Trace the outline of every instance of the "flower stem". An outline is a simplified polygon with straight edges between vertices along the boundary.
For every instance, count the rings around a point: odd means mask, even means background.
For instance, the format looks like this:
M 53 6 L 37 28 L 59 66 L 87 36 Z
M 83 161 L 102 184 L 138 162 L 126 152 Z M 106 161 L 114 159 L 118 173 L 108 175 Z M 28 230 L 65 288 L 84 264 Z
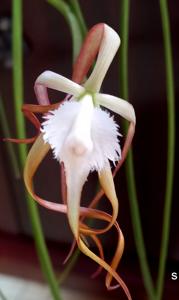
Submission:
M 10 158 L 12 168 L 15 179 L 19 179 L 21 176 L 21 174 L 18 162 L 16 153 L 15 152 L 14 145 L 11 143 L 8 142 L 4 144 L 6 148 L 8 153 L 8 157 Z M 0 97 L 0 123 L 2 132 L 4 137 L 11 137 L 10 129 L 8 124 L 8 120 L 6 114 L 3 102 L 1 96 Z
M 79 252 L 81 251 L 77 248 L 74 252 L 63 272 L 62 271 L 58 278 L 58 281 L 61 286 L 63 283 L 68 277 L 71 272 L 71 271 L 74 267 L 75 266 L 77 261 L 79 257 L 81 252 Z
M 70 2 L 71 8 L 73 11 L 78 21 L 81 31 L 82 37 L 84 38 L 87 32 L 87 27 L 81 11 L 81 6 L 80 8 L 79 1 L 77 0 L 69 0 Z
M 157 282 L 157 300 L 160 300 L 162 297 L 164 282 L 165 269 L 167 256 L 169 239 L 170 225 L 171 215 L 172 195 L 173 187 L 174 169 L 175 147 L 175 100 L 174 89 L 173 66 L 172 55 L 171 38 L 170 31 L 169 16 L 168 12 L 167 1 L 163 0 L 159 0 L 162 25 L 164 44 L 165 61 L 166 69 L 166 79 L 167 101 L 168 124 L 167 139 L 168 137 L 167 155 L 167 159 L 166 182 L 166 186 L 164 208 L 163 220 L 162 233 L 161 244 L 159 264 L 159 268 Z
M 148 295 L 149 299 L 155 299 L 154 287 L 149 267 L 148 263 L 147 258 L 143 235 L 140 214 L 138 203 L 136 186 L 135 179 L 133 156 L 132 150 L 130 150 L 125 164 L 126 168 L 126 173 L 128 190 L 130 205 L 132 222 L 136 247 L 139 259 L 140 266 L 144 283 L 145 288 Z M 123 0 L 121 8 L 121 24 L 120 22 L 121 31 L 120 29 L 122 44 L 120 52 L 120 85 L 121 95 L 124 99 L 128 99 L 128 51 L 129 29 L 129 0 Z M 127 131 L 126 123 L 124 125 Z
M 12 26 L 13 30 L 12 39 L 13 65 L 13 81 L 14 99 L 14 103 L 16 116 L 16 120 L 17 136 L 20 138 L 24 137 L 26 132 L 25 127 L 25 122 L 23 117 L 21 113 L 21 107 L 23 103 L 23 62 L 22 55 L 23 57 L 22 36 L 22 0 L 13 0 L 12 3 Z M 51 263 L 46 246 L 44 238 L 39 215 L 36 203 L 31 198 L 28 194 L 27 196 L 27 203 L 29 211 L 31 221 L 32 225 L 33 234 L 35 241 L 38 255 L 44 275 L 47 280 L 53 296 L 53 299 L 58 300 L 63 299 L 60 297 L 59 288 L 52 267 Z M 27 147 L 24 145 L 19 145 L 19 160 L 22 169 L 24 166 L 27 154 Z
M 80 25 L 76 16 L 70 6 L 63 0 L 47 0 L 47 2 L 57 9 L 64 17 L 68 24 L 71 32 L 72 37 L 73 51 L 73 62 L 79 53 L 83 39 L 83 38 Z

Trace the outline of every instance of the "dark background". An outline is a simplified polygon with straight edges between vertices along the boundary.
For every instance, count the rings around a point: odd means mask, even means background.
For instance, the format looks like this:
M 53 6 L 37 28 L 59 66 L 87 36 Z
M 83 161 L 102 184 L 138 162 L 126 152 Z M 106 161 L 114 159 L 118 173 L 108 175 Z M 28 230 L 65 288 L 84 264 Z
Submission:
M 133 144 L 136 179 L 141 216 L 147 252 L 155 273 L 155 266 L 158 261 L 162 223 L 162 215 L 165 189 L 166 169 L 167 125 L 167 115 L 165 69 L 163 44 L 159 5 L 158 1 L 153 1 L 132 0 L 131 5 L 129 51 L 129 99 L 135 108 L 137 120 L 136 132 Z M 64 18 L 52 7 L 44 1 L 26 0 L 24 6 L 24 86 L 25 93 L 24 102 L 29 103 L 36 103 L 33 87 L 35 79 L 44 70 L 49 69 L 70 78 L 72 71 L 72 48 L 70 32 Z M 5 146 L 1 143 L 0 154 L 0 174 L 1 190 L 0 229 L 3 234 L 14 234 L 21 237 L 30 236 L 31 230 L 25 200 L 23 196 L 23 182 L 16 183 L 12 177 L 11 167 L 7 155 Z M 81 0 L 80 3 L 88 28 L 99 22 L 105 22 L 120 33 L 120 1 L 114 0 L 109 1 L 105 0 L 91 1 Z M 128 197 L 125 179 L 125 166 L 116 177 L 115 181 L 120 204 L 119 221 L 126 240 L 126 250 L 123 260 L 127 261 L 136 261 L 136 252 L 133 237 Z M 12 81 L 12 68 L 7 65 L 7 60 L 11 62 L 11 46 L 9 41 L 4 49 L 0 48 L 0 91 L 5 104 L 11 128 L 15 138 L 13 104 Z M 65 216 L 49 212 L 40 207 L 42 221 L 46 236 L 49 241 L 59 241 L 64 247 L 68 246 L 72 238 Z M 47 198 L 59 201 L 59 167 L 49 156 L 45 161 L 36 179 L 38 192 Z M 179 261 L 179 241 L 178 237 L 179 227 L 178 217 L 179 207 L 177 196 L 177 177 L 178 169 L 175 167 L 175 174 L 170 242 L 168 262 L 167 279 L 170 275 L 170 270 L 175 271 Z M 178 1 L 169 1 L 169 6 L 174 64 L 174 73 L 176 92 L 176 117 L 178 109 L 177 99 L 178 95 L 178 80 L 179 65 L 177 53 L 179 49 L 178 41 L 179 9 Z M 120 89 L 118 77 L 119 71 L 118 62 L 120 58 L 118 52 L 105 79 L 103 87 L 103 92 L 120 96 Z M 94 193 L 95 189 L 96 175 L 91 175 L 84 192 L 83 200 L 86 205 Z M 1 1 L 0 10 L 0 18 L 11 17 L 11 1 Z M 106 254 L 110 256 L 117 239 L 113 231 L 110 235 L 104 236 L 104 245 L 110 243 L 110 249 L 106 246 Z M 52 102 L 58 101 L 64 96 L 59 93 L 52 93 Z M 31 125 L 27 124 L 28 137 L 32 135 L 34 131 Z M 101 204 L 103 208 L 108 208 L 104 198 Z M 136 265 L 137 271 L 140 266 Z

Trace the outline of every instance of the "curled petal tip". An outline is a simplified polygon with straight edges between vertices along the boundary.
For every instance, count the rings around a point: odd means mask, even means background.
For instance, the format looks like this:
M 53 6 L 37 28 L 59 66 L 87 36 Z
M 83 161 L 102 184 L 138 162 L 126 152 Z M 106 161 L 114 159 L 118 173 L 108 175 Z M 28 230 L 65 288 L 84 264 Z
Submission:
M 119 47 L 121 43 L 121 40 L 119 36 L 115 30 L 114 30 L 108 25 L 104 23 L 104 30 L 106 35 L 112 35 L 110 36 L 114 39 L 112 40 L 115 40 L 115 44 L 116 52 Z
M 118 213 L 118 201 L 115 189 L 113 178 L 111 170 L 109 163 L 108 163 L 105 168 L 105 169 L 101 171 L 98 175 L 99 175 L 99 179 L 101 186 L 104 191 L 105 194 L 109 200 L 112 206 L 113 212 L 111 221 L 109 224 L 109 228 L 113 225 L 116 220 Z
M 24 169 L 24 181 L 27 189 L 30 195 L 34 198 L 34 196 L 32 184 L 32 180 L 35 173 L 38 167 L 44 158 L 47 154 L 50 148 L 50 145 L 48 144 L 44 144 L 44 143 L 42 135 L 41 133 L 37 138 L 35 142 L 30 150 L 27 158 L 26 161 Z
M 120 287 L 120 286 L 121 285 L 117 284 L 113 286 L 107 286 L 107 290 L 109 291 L 114 290 Z

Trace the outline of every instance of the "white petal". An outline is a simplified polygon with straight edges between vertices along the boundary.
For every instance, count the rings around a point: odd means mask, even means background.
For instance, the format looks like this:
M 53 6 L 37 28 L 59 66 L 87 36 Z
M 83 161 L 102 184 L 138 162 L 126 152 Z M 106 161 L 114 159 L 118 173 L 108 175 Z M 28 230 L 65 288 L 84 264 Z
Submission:
M 84 93 L 85 89 L 81 86 L 70 80 L 54 72 L 50 71 L 44 71 L 36 80 L 35 85 L 42 85 L 48 88 L 50 88 L 56 90 L 61 91 L 68 94 L 73 95 L 77 98 L 78 97 L 83 93 Z
M 96 100 L 101 106 L 103 106 L 120 115 L 129 121 L 134 123 L 135 125 L 136 121 L 135 112 L 133 106 L 128 102 L 122 99 L 118 98 L 117 97 L 105 94 L 98 93 L 94 95 Z
M 107 25 L 105 23 L 104 28 L 104 32 L 103 37 L 99 51 L 96 63 L 94 68 L 90 76 L 86 82 L 85 83 L 85 88 L 90 90 L 94 92 L 98 92 L 100 89 L 104 78 L 113 59 L 117 51 L 120 44 L 120 39 L 117 33 L 111 28 Z

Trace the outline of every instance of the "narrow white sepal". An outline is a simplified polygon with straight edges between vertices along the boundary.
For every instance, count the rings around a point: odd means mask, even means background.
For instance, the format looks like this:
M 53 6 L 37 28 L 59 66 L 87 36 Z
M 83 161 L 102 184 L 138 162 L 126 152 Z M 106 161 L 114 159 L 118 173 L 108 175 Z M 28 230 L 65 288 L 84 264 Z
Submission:
M 77 97 L 79 97 L 85 90 L 83 87 L 72 81 L 63 76 L 51 71 L 44 71 L 36 80 L 35 85 L 44 85 L 45 87 L 60 91 L 74 96 Z
M 112 61 L 120 45 L 120 39 L 117 33 L 111 28 L 108 25 L 104 24 L 104 31 L 102 40 L 97 59 L 95 66 L 90 76 L 84 84 L 85 88 L 94 92 L 99 92 L 100 89 L 105 76 Z
M 96 92 L 95 97 L 96 101 L 102 106 L 120 115 L 124 118 L 131 122 L 136 123 L 136 118 L 134 109 L 132 105 L 128 102 L 124 100 L 117 97 L 105 94 L 97 93 Z

